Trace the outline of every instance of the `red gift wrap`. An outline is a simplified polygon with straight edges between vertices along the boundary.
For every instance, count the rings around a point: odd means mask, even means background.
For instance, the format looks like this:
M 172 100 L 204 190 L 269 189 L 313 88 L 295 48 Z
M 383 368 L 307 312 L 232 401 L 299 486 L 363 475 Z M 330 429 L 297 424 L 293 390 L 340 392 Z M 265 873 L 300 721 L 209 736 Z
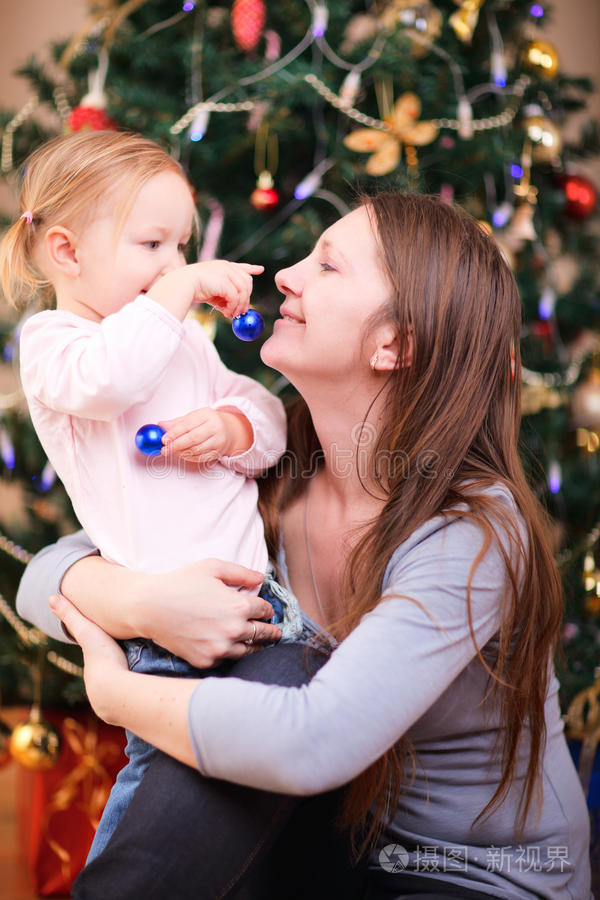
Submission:
M 69 895 L 74 880 L 84 864 L 99 821 L 117 773 L 127 761 L 124 754 L 125 730 L 102 723 L 91 711 L 72 713 L 44 710 L 43 717 L 57 728 L 61 736 L 62 745 L 58 761 L 54 767 L 46 771 L 32 771 L 18 765 L 17 781 L 19 842 L 25 857 L 34 890 L 42 897 Z

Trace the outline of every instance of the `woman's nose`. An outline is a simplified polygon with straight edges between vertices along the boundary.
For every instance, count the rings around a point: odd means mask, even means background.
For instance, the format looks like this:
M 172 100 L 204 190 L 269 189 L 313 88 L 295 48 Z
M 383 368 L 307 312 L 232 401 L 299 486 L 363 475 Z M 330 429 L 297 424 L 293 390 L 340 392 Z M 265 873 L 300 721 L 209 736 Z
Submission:
M 295 293 L 299 293 L 300 281 L 298 268 L 298 264 L 290 267 L 283 269 L 276 273 L 275 278 L 275 283 L 278 290 L 284 294 Z

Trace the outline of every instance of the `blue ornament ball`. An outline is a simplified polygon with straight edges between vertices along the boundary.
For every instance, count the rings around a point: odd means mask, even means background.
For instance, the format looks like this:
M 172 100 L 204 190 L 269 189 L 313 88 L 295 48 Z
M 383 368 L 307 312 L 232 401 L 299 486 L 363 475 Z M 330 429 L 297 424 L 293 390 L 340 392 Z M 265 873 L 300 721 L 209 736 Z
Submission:
M 146 424 L 137 431 L 135 438 L 136 445 L 139 451 L 148 456 L 155 456 L 160 455 L 163 445 L 161 439 L 165 432 L 161 427 L 155 424 Z
M 232 328 L 236 336 L 243 341 L 252 341 L 259 337 L 264 328 L 264 322 L 260 314 L 254 309 L 249 309 L 244 315 L 236 317 L 232 321 Z

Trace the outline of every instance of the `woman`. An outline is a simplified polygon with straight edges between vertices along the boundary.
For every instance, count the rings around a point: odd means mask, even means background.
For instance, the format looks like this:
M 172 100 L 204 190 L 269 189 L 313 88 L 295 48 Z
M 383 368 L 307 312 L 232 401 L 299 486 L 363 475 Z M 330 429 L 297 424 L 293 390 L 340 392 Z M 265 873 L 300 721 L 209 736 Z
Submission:
M 179 761 L 211 778 L 259 789 L 249 797 L 314 795 L 350 784 L 343 797 L 343 819 L 360 845 L 371 849 L 367 896 L 554 897 L 589 898 L 588 829 L 585 802 L 564 740 L 551 661 L 561 620 L 561 591 L 541 513 L 523 475 L 517 453 L 520 396 L 518 334 L 521 309 L 513 277 L 491 237 L 461 211 L 424 196 L 381 193 L 327 229 L 308 258 L 277 275 L 276 284 L 285 297 L 273 334 L 261 350 L 264 362 L 284 373 L 303 396 L 290 423 L 288 469 L 263 485 L 263 514 L 271 547 L 307 618 L 341 643 L 311 681 L 300 689 L 224 678 L 185 681 L 145 677 L 128 671 L 118 646 L 83 616 L 92 608 L 97 624 L 114 637 L 156 636 L 164 646 L 202 666 L 240 653 L 240 641 L 227 641 L 223 624 L 207 656 L 193 647 L 205 624 L 193 598 L 198 589 L 209 595 L 214 574 L 233 584 L 243 573 L 202 564 L 169 574 L 157 584 L 91 556 L 79 561 L 66 572 L 54 610 L 84 649 L 88 695 L 102 718 L 126 726 Z M 172 809 L 151 798 L 162 783 L 172 803 L 175 765 L 161 763 L 160 777 L 150 771 L 110 845 L 94 865 L 119 874 L 127 862 L 115 863 L 110 849 L 143 846 L 138 824 L 149 809 L 169 820 Z M 44 586 L 90 549 L 67 546 L 42 558 Z M 248 677 L 242 666 L 251 660 L 265 674 L 287 650 L 277 647 L 240 661 L 229 673 Z M 21 597 L 20 610 L 42 625 L 40 577 Z M 243 818 L 244 788 L 227 789 L 225 822 Z M 210 782 L 185 769 L 190 795 L 203 798 Z M 176 864 L 199 875 L 185 851 Z M 144 592 L 163 598 L 143 606 L 135 601 Z M 263 624 L 256 623 L 255 640 L 264 639 Z M 350 896 L 330 890 L 320 896 Z

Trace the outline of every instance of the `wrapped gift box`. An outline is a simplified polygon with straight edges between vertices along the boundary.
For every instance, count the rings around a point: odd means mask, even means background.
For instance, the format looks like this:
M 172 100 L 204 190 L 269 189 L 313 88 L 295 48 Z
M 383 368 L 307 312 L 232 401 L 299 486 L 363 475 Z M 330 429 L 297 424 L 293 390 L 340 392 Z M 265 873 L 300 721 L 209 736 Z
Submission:
M 42 897 L 68 895 L 76 876 L 84 864 L 98 823 L 117 773 L 127 760 L 124 755 L 125 735 L 123 729 L 104 724 L 91 711 L 65 712 L 44 709 L 43 717 L 59 731 L 62 743 L 59 758 L 53 768 L 45 771 L 31 771 L 18 764 L 17 783 L 19 842 L 25 858 L 34 890 Z

